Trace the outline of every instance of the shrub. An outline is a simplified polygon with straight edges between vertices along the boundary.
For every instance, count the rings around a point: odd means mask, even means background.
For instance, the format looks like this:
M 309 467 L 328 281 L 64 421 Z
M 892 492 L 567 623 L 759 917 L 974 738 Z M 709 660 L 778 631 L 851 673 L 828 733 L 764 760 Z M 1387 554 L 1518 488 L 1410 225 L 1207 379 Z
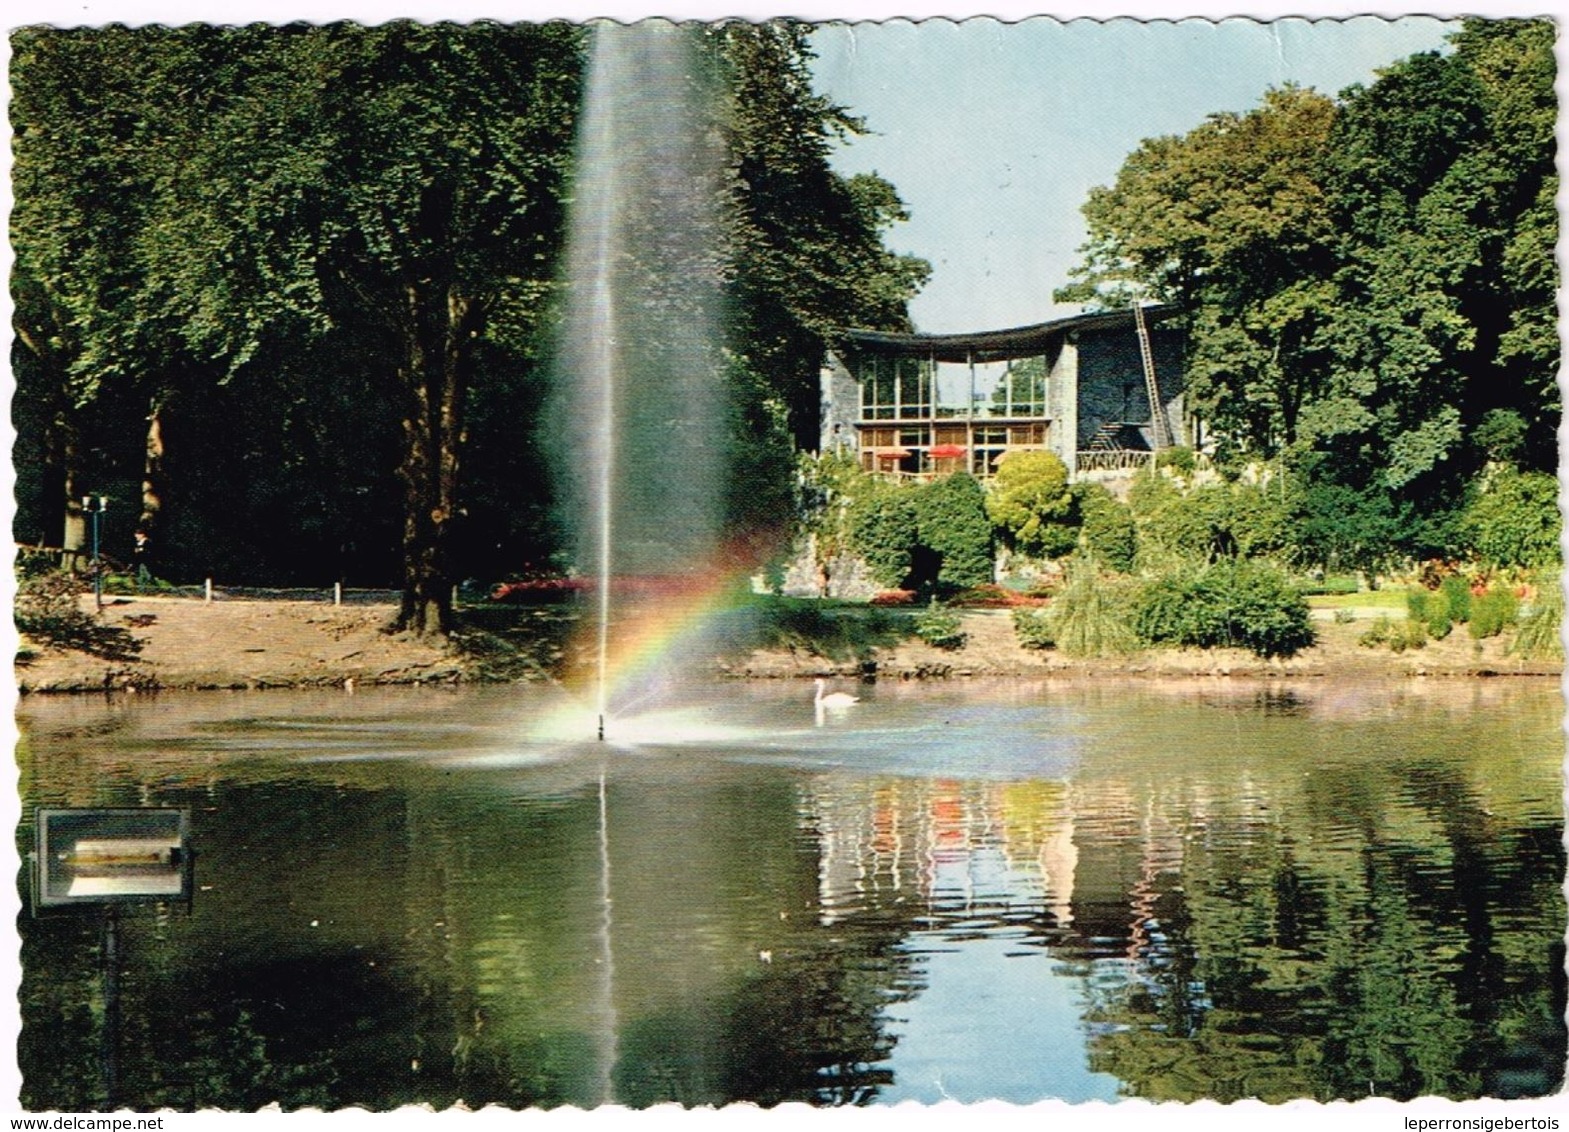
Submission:
M 1076 560 L 1069 568 L 1067 582 L 1049 611 L 1048 628 L 1059 649 L 1067 655 L 1078 657 L 1101 657 L 1125 654 L 1136 650 L 1140 641 L 1132 623 L 1132 604 L 1127 584 L 1102 577 L 1093 558 Z
M 1327 575 L 1320 578 L 1310 578 L 1298 581 L 1298 588 L 1305 596 L 1324 595 L 1346 595 L 1358 592 L 1358 579 L 1352 575 Z
M 81 650 L 93 655 L 111 659 L 130 659 L 140 651 L 141 645 L 126 629 L 103 625 L 80 607 L 79 597 L 88 590 L 84 580 L 73 574 L 56 571 L 23 579 L 19 584 L 14 606 L 14 619 L 18 630 L 40 641 L 56 646 Z
M 1425 648 L 1429 638 L 1424 622 L 1407 620 L 1402 623 L 1395 623 L 1389 641 L 1389 648 L 1397 653 L 1410 649 Z
M 1041 650 L 1054 647 L 1055 639 L 1052 629 L 1049 610 L 1037 608 L 1016 608 L 1011 615 L 1016 638 L 1020 646 L 1027 649 Z
M 1388 645 L 1393 629 L 1393 621 L 1386 615 L 1379 615 L 1372 623 L 1358 638 L 1359 645 L 1370 648 Z
M 1181 497 L 1181 491 L 1172 479 L 1153 468 L 1147 467 L 1134 475 L 1128 494 L 1128 503 L 1137 521 L 1141 523 Z
M 1053 558 L 1070 553 L 1079 535 L 1072 522 L 1074 496 L 1068 485 L 1068 471 L 1062 460 L 1050 451 L 1011 452 L 999 463 L 996 476 L 985 502 L 986 512 L 1007 546 L 1031 557 Z
M 1156 578 L 1145 585 L 1140 593 L 1135 607 L 1134 624 L 1141 639 L 1153 644 L 1171 643 L 1176 644 L 1195 643 L 1194 639 L 1201 631 L 1194 617 L 1196 609 L 1192 602 L 1189 585 L 1179 573 L 1173 572 Z
M 1137 526 L 1137 544 L 1142 556 L 1158 564 L 1169 564 L 1173 558 L 1205 557 L 1209 554 L 1210 524 L 1206 504 L 1212 496 L 1212 489 L 1206 487 L 1185 495 L 1168 476 L 1151 469 L 1136 476 L 1129 492 L 1129 505 Z
M 924 579 L 950 589 L 974 586 L 992 582 L 994 562 L 991 523 L 987 516 L 984 492 L 979 482 L 968 473 L 960 472 L 937 480 L 914 493 L 914 511 L 919 545 L 929 551 L 936 565 L 936 578 Z
M 1178 557 L 1256 556 L 1276 552 L 1287 545 L 1290 528 L 1288 503 L 1277 490 L 1250 483 L 1207 484 L 1183 493 L 1167 478 L 1157 472 L 1140 474 L 1130 491 L 1129 502 L 1138 524 L 1140 548 L 1147 546 L 1156 559 Z
M 1234 642 L 1261 656 L 1288 656 L 1314 644 L 1315 637 L 1307 602 L 1279 570 L 1264 563 L 1239 561 L 1235 563 L 1221 563 L 1211 569 L 1211 573 L 1219 572 L 1228 593 L 1230 632 Z
M 1503 629 L 1516 623 L 1518 615 L 1518 600 L 1513 592 L 1507 589 L 1491 589 L 1478 596 L 1473 596 L 1471 603 L 1471 614 L 1468 624 L 1468 632 L 1472 638 L 1479 640 L 1498 635 Z
M 1452 574 L 1442 578 L 1439 591 L 1445 600 L 1450 621 L 1454 623 L 1461 623 L 1469 621 L 1472 597 L 1468 582 L 1460 575 Z
M 915 615 L 914 622 L 916 636 L 930 646 L 941 649 L 957 649 L 963 646 L 967 638 L 962 628 L 961 619 L 955 611 L 940 606 L 934 598 L 928 607 Z
M 523 604 L 556 602 L 578 594 L 590 587 L 587 579 L 574 577 L 536 575 L 506 581 L 495 585 L 489 595 L 489 600 L 497 602 Z
M 1507 409 L 1493 409 L 1484 414 L 1473 433 L 1472 441 L 1487 453 L 1490 459 L 1505 462 L 1512 462 L 1519 459 L 1524 449 L 1529 425 L 1518 411 Z
M 1223 516 L 1226 533 L 1240 555 L 1247 557 L 1271 554 L 1281 551 L 1289 544 L 1291 528 L 1289 502 L 1282 491 L 1273 484 L 1239 483 L 1230 486 Z
M 1196 571 L 1177 571 L 1151 581 L 1139 596 L 1135 621 L 1141 636 L 1149 642 L 1204 647 L 1232 646 L 1246 648 L 1260 656 L 1289 656 L 1314 643 L 1315 637 L 1306 601 L 1279 570 L 1261 562 L 1226 559 Z
M 1519 631 L 1510 648 L 1510 653 L 1528 658 L 1562 658 L 1564 654 L 1561 635 L 1561 625 L 1564 606 L 1564 598 L 1560 576 L 1556 572 L 1540 579 L 1537 599 L 1521 619 Z
M 19 584 L 15 599 L 15 622 L 19 631 L 47 640 L 70 639 L 79 636 L 93 628 L 93 617 L 81 610 L 78 598 L 88 590 L 86 584 L 79 576 L 61 571 L 51 571 L 25 578 Z
M 1377 647 L 1384 646 L 1397 653 L 1403 652 L 1408 648 L 1424 648 L 1428 639 L 1425 622 L 1418 620 L 1395 621 L 1386 615 L 1380 615 L 1359 638 L 1359 644 L 1365 647 Z
M 1133 569 L 1137 547 L 1137 528 L 1131 509 L 1119 501 L 1102 485 L 1089 482 L 1074 485 L 1073 492 L 1081 522 L 1080 539 L 1086 549 L 1109 568 L 1121 572 Z
M 1433 639 L 1444 639 L 1452 629 L 1448 599 L 1441 593 L 1433 593 L 1423 590 L 1415 590 L 1407 595 L 1407 614 L 1409 620 L 1422 624 Z
M 886 607 L 891 606 L 901 606 L 913 604 L 916 596 L 914 590 L 900 589 L 882 590 L 871 597 L 869 603 L 874 606 Z
M 1179 446 L 1166 449 L 1157 454 L 1155 461 L 1157 468 L 1170 468 L 1174 471 L 1186 476 L 1192 474 L 1196 468 L 1197 462 L 1195 454 L 1191 448 L 1184 446 Z

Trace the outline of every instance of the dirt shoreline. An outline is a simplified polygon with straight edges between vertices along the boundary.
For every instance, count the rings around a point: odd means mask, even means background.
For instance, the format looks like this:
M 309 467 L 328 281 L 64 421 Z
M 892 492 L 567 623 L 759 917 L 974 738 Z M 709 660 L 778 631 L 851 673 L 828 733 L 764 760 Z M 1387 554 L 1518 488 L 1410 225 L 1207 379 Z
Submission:
M 214 601 L 148 596 L 111 597 L 100 624 L 129 633 L 138 646 L 134 656 L 116 658 L 43 646 L 26 638 L 14 672 L 22 694 L 171 690 L 287 688 L 330 686 L 549 681 L 562 664 L 572 663 L 564 645 L 545 644 L 528 654 L 512 650 L 481 630 L 465 633 L 458 648 L 448 649 L 382 631 L 395 609 L 389 605 L 338 606 L 303 601 Z M 1529 661 L 1507 655 L 1507 637 L 1475 642 L 1461 628 L 1424 648 L 1398 653 L 1358 645 L 1369 619 L 1316 622 L 1320 643 L 1293 658 L 1264 660 L 1242 650 L 1160 649 L 1108 660 L 1078 660 L 1018 647 L 1007 610 L 965 611 L 965 646 L 943 651 L 911 639 L 862 657 L 831 659 L 804 650 L 770 649 L 715 659 L 715 676 L 746 679 L 867 678 L 900 680 L 1017 677 L 1181 678 L 1207 675 L 1242 679 L 1319 678 L 1362 681 L 1427 677 L 1562 676 L 1562 661 Z

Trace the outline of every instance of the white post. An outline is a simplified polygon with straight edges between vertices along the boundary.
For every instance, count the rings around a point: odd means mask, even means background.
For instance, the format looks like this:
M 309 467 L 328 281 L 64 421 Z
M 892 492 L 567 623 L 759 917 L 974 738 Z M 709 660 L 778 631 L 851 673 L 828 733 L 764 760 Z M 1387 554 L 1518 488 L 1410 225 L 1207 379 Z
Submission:
M 213 600 L 213 588 L 212 579 L 209 577 L 205 579 L 204 590 L 204 600 L 209 603 Z
M 333 602 L 334 606 L 341 606 L 342 586 L 341 581 L 335 581 L 333 592 Z

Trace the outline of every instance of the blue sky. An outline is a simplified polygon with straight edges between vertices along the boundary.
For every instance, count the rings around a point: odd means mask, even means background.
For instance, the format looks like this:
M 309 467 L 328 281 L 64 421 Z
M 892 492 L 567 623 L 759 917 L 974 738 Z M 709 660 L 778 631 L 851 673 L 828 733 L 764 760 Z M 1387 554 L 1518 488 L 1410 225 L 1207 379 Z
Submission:
M 865 119 L 871 134 L 853 140 L 834 156 L 843 173 L 877 171 L 894 183 L 913 216 L 888 235 L 891 247 L 928 258 L 934 276 L 911 307 L 917 328 L 933 333 L 1030 324 L 1077 310 L 1052 304 L 1051 290 L 1063 284 L 1085 234 L 1079 210 L 1091 186 L 1111 183 L 1126 155 L 1146 137 L 1187 132 L 1212 112 L 1250 110 L 1270 86 L 1293 82 L 1332 94 L 1415 52 L 1442 48 L 1452 24 L 1415 16 L 1396 19 L 1156 22 L 1030 19 L 1011 24 L 987 20 L 828 24 L 814 35 L 818 89 Z

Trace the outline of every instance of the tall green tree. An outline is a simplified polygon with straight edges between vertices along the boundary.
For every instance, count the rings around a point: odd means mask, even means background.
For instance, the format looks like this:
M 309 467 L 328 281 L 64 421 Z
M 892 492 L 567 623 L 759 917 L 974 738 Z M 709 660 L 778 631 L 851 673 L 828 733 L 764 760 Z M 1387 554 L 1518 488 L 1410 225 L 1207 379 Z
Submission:
M 400 22 L 372 28 L 340 24 L 267 35 L 243 55 L 230 112 L 209 127 L 194 175 L 172 190 L 174 201 L 187 201 L 176 246 L 207 248 L 200 260 L 175 254 L 179 267 L 197 274 L 168 297 L 173 306 L 186 294 L 223 304 L 198 341 L 235 360 L 247 359 L 276 320 L 349 339 L 376 357 L 380 388 L 403 422 L 403 598 L 396 626 L 425 634 L 450 629 L 451 540 L 462 507 L 460 474 L 477 350 L 488 338 L 516 337 L 543 316 L 563 227 L 562 211 L 580 69 L 581 31 L 565 25 L 422 25 Z
M 1399 504 L 1421 501 L 1424 510 L 1451 510 L 1461 503 L 1467 482 L 1489 458 L 1552 468 L 1560 401 L 1556 388 L 1557 340 L 1543 335 L 1558 277 L 1548 248 L 1556 238 L 1556 219 L 1541 210 L 1541 194 L 1554 191 L 1552 119 L 1552 28 L 1540 21 L 1470 21 L 1453 38 L 1453 53 L 1416 55 L 1387 69 L 1373 85 L 1347 90 L 1335 131 L 1329 193 L 1339 235 L 1336 314 L 1328 331 L 1334 364 L 1304 441 L 1329 458 L 1318 465 L 1337 482 L 1362 492 L 1392 493 Z
M 149 118 L 158 112 L 156 83 L 137 32 L 115 26 L 90 30 L 21 29 L 12 36 L 13 207 L 10 234 L 15 255 L 11 283 L 14 302 L 12 359 L 17 388 L 13 405 L 22 459 L 21 521 L 46 542 L 80 543 L 82 521 L 79 494 L 103 488 L 104 465 L 88 453 L 94 443 L 82 434 L 113 398 L 101 398 L 107 389 L 123 398 L 134 385 L 162 389 L 174 370 L 169 347 L 138 314 L 145 276 L 138 252 L 139 234 L 146 229 L 151 180 L 146 143 Z M 141 414 L 113 417 L 116 432 L 130 428 L 134 446 Z

